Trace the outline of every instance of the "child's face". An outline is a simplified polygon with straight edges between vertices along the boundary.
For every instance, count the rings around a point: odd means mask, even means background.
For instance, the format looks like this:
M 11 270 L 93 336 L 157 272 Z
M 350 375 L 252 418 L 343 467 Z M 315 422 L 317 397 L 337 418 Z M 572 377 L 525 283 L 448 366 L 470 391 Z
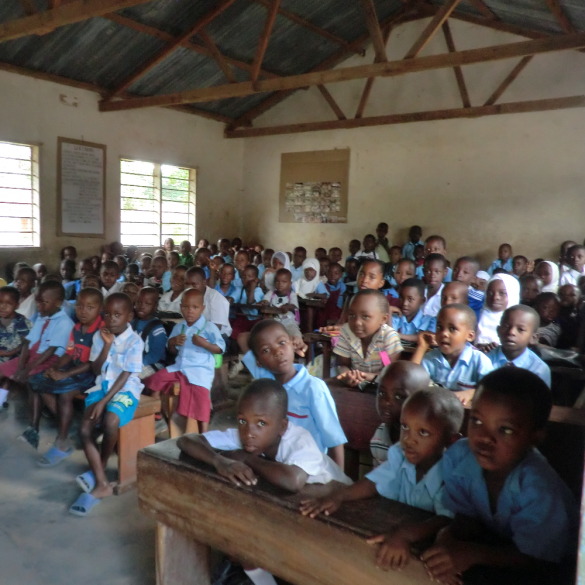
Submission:
M 462 352 L 468 342 L 474 341 L 475 333 L 470 327 L 465 314 L 456 309 L 450 309 L 442 309 L 439 314 L 437 319 L 436 336 L 437 343 L 441 352 L 446 356 L 457 354 Z
M 371 237 L 365 237 L 363 241 L 363 245 L 365 253 L 366 252 L 370 252 L 374 251 L 376 245 L 376 241 L 375 238 Z
M 331 263 L 338 263 L 341 261 L 342 257 L 342 253 L 341 249 L 337 248 L 332 248 L 329 253 L 329 257 L 331 261 Z
M 227 255 L 229 251 L 230 245 L 229 241 L 223 240 L 218 240 L 217 246 L 218 245 L 219 252 L 223 255 Z
M 326 256 L 326 250 L 323 248 L 317 248 L 315 251 L 315 258 L 317 258 L 319 260 L 324 257 Z
M 181 313 L 189 326 L 198 321 L 202 314 L 204 309 L 204 298 L 202 294 L 184 294 L 181 301 Z
M 219 277 L 220 279 L 221 285 L 225 286 L 229 286 L 235 277 L 234 267 L 229 264 L 224 264 L 221 269 Z
M 420 260 L 420 259 L 424 258 L 424 246 L 416 246 L 414 250 L 414 256 L 416 260 Z
M 47 275 L 48 273 L 46 266 L 43 264 L 37 264 L 33 267 L 36 273 L 37 277 L 37 279 L 40 281 L 43 277 Z
M 184 290 L 185 286 L 185 282 L 184 273 L 178 272 L 172 275 L 170 283 L 171 285 L 171 290 L 174 292 L 180 292 Z
M 283 294 L 287 294 L 291 289 L 292 283 L 290 274 L 282 273 L 275 276 L 275 290 L 282 295 Z
M 557 319 L 559 315 L 560 309 L 560 305 L 556 299 L 551 298 L 537 303 L 535 307 L 540 316 L 541 326 L 545 326 L 551 323 Z
M 0 293 L 0 318 L 5 319 L 12 318 L 18 305 L 18 304 L 11 294 L 4 293 Z
M 121 291 L 129 296 L 132 302 L 133 306 L 135 305 L 138 297 L 139 291 L 138 286 L 132 283 L 128 282 L 123 285 Z
M 456 265 L 453 274 L 453 280 L 469 285 L 474 281 L 477 272 L 475 268 L 474 264 L 468 261 L 459 261 Z
M 431 239 L 426 242 L 425 247 L 425 251 L 424 253 L 425 257 L 433 253 L 442 254 L 440 255 L 446 256 L 446 250 L 441 240 L 435 239 Z
M 143 290 L 139 295 L 135 304 L 135 315 L 141 320 L 147 320 L 153 317 L 158 305 L 158 292 L 149 290 L 145 291 Z
M 138 278 L 138 275 L 130 268 L 131 264 L 126 268 L 125 273 L 125 277 L 127 282 L 137 282 Z
M 151 257 L 145 257 L 141 259 L 140 263 L 141 271 L 144 272 L 151 268 L 152 259 Z
M 546 262 L 541 262 L 537 267 L 535 271 L 536 275 L 542 280 L 545 286 L 552 284 L 553 275 L 553 271 L 551 266 Z
M 51 316 L 59 311 L 63 302 L 53 290 L 45 290 L 38 293 L 35 298 L 37 309 L 41 317 Z
M 100 265 L 100 258 L 97 256 L 93 256 L 91 259 L 91 261 L 94 272 L 98 272 Z
M 115 335 L 118 335 L 124 332 L 132 319 L 133 313 L 124 301 L 116 299 L 111 300 L 106 300 L 103 316 L 104 317 L 105 327 L 109 332 Z
M 294 357 L 294 349 L 290 337 L 286 331 L 282 326 L 276 324 L 272 327 L 268 327 L 259 334 L 257 341 L 256 348 L 254 351 L 258 365 L 266 369 L 275 375 L 285 375 L 293 369 Z
M 468 295 L 464 287 L 459 285 L 455 283 L 448 283 L 443 289 L 441 295 L 441 306 L 445 306 L 451 304 L 468 304 Z
M 103 252 L 101 256 L 101 263 L 105 263 L 107 261 L 111 259 L 111 254 L 107 252 Z
M 255 270 L 254 270 L 250 268 L 249 269 L 245 269 L 242 274 L 242 282 L 244 286 L 248 286 L 248 285 L 253 282 L 256 286 L 258 282 L 258 279 Z
M 172 251 L 174 247 L 174 243 L 172 239 L 169 238 L 164 241 L 164 249 L 167 253 L 168 252 Z
M 348 323 L 351 330 L 358 339 L 367 339 L 372 337 L 388 319 L 388 312 L 384 313 L 379 309 L 379 302 L 377 298 L 373 296 L 361 296 L 354 299 L 349 308 Z
M 398 285 L 403 285 L 402 284 L 406 279 L 415 277 L 415 270 L 411 262 L 400 262 L 397 266 L 394 274 L 394 278 Z
M 185 256 L 191 253 L 191 251 L 192 247 L 190 242 L 188 241 L 183 241 L 180 246 L 180 249 L 181 255 Z M 201 246 L 204 247 L 206 246 Z
M 358 266 L 357 262 L 350 260 L 349 259 L 346 263 L 345 268 L 345 272 L 347 276 L 350 281 L 356 280 L 358 272 Z
M 411 242 L 415 244 L 419 242 L 422 236 L 422 231 L 417 228 L 411 229 L 409 232 L 409 237 Z
M 567 253 L 570 248 L 575 245 L 576 245 L 576 242 L 570 241 L 566 241 L 561 245 L 560 252 L 560 259 L 561 263 L 566 263 L 568 259 L 567 257 Z
M 561 307 L 568 308 L 572 309 L 577 307 L 580 299 L 580 291 L 578 287 L 570 284 L 566 284 L 561 287 L 558 292 L 560 300 Z
M 515 310 L 505 314 L 501 321 L 500 325 L 498 326 L 497 331 L 503 350 L 507 353 L 516 353 L 519 355 L 530 345 L 536 342 L 534 326 L 534 318 L 523 311 Z
M 243 449 L 248 453 L 258 456 L 277 450 L 281 439 L 288 427 L 288 419 L 282 416 L 273 396 L 252 396 L 240 401 L 237 416 L 239 434 Z
M 433 261 L 425 263 L 424 270 L 424 275 L 426 284 L 432 287 L 439 287 L 443 281 L 447 273 L 447 271 L 442 260 L 433 260 Z
M 153 260 L 152 267 L 153 276 L 158 279 L 161 279 L 167 269 L 168 265 L 166 259 L 158 257 Z
M 330 263 L 329 259 L 321 259 L 320 262 L 320 276 L 326 276 L 330 265 Z
M 540 287 L 538 281 L 535 279 L 531 278 L 524 280 L 521 284 L 521 300 L 525 302 L 529 302 L 533 301 L 537 297 L 540 292 Z
M 79 272 L 80 278 L 84 278 L 86 275 L 94 272 L 93 266 L 90 260 L 84 260 L 79 262 L 78 270 Z
M 76 252 L 75 248 L 70 247 L 66 247 L 63 252 L 63 258 L 65 259 L 69 259 L 75 261 L 76 257 Z
M 300 267 L 305 260 L 306 258 L 306 252 L 302 250 L 295 249 L 293 255 L 293 263 L 295 267 L 296 268 Z
M 359 290 L 372 289 L 380 289 L 384 284 L 384 279 L 381 267 L 378 263 L 371 262 L 365 263 L 360 267 L 357 278 L 357 286 Z
M 179 265 L 179 257 L 174 254 L 173 254 L 169 256 L 169 267 L 172 271 L 177 266 Z
M 536 443 L 537 435 L 532 426 L 528 409 L 520 402 L 491 392 L 480 385 L 473 400 L 468 427 L 468 434 L 469 446 L 478 463 L 485 471 L 505 475 L 511 472 L 526 455 L 531 447 Z
M 63 280 L 71 280 L 73 276 L 73 272 L 70 267 L 68 267 L 66 262 L 64 260 L 60 265 L 60 274 Z
M 91 287 L 99 289 L 101 286 L 100 281 L 98 276 L 93 274 L 89 274 L 82 279 L 82 287 L 80 288 L 84 288 Z
M 489 285 L 486 294 L 486 304 L 489 309 L 495 312 L 500 312 L 505 310 L 508 305 L 508 297 L 507 290 L 502 280 L 494 280 Z
M 121 257 L 116 257 L 116 259 L 115 260 L 118 265 L 120 269 L 120 273 L 122 273 L 124 272 L 126 268 L 126 264 L 125 260 Z
M 119 277 L 119 272 L 112 267 L 102 267 L 100 273 L 100 278 L 105 288 L 109 290 L 116 282 Z
M 185 279 L 186 281 L 186 286 L 189 288 L 193 288 L 200 291 L 200 292 L 205 293 L 206 287 L 206 282 L 202 275 L 198 274 L 187 274 Z
M 221 267 L 224 263 L 222 258 L 218 256 L 214 257 L 215 258 L 210 259 L 210 268 L 217 272 Z
M 405 401 L 410 395 L 410 391 L 400 386 L 392 376 L 388 375 L 381 380 L 377 394 L 376 407 L 378 413 L 383 423 L 389 425 L 399 422 L 403 405 Z
M 198 243 L 197 248 L 206 248 L 209 246 L 209 242 L 207 240 L 203 239 L 201 239 Z
M 383 224 L 379 224 L 376 229 L 376 234 L 378 238 L 379 239 L 385 239 L 388 233 L 388 226 Z
M 527 271 L 527 264 L 526 260 L 523 259 L 525 258 L 515 258 L 513 261 L 513 272 L 516 276 L 520 276 L 524 275 Z
M 352 240 L 349 244 L 349 249 L 350 255 L 354 256 L 356 254 L 360 251 L 360 246 L 361 248 L 360 242 L 357 240 Z
M 400 293 L 400 308 L 403 314 L 407 318 L 413 318 L 418 312 L 425 301 L 425 299 L 420 293 L 419 289 L 416 287 L 402 287 Z
M 195 265 L 201 266 L 202 267 L 209 266 L 210 262 L 210 254 L 209 252 L 205 250 L 200 250 L 202 251 L 197 252 L 195 256 Z
M 402 256 L 401 251 L 401 250 L 394 247 L 390 249 L 390 261 L 392 265 L 396 265 L 400 260 Z
M 343 273 L 339 265 L 335 264 L 329 267 L 328 274 L 328 282 L 334 285 L 336 285 L 342 277 Z
M 512 251 L 511 247 L 508 245 L 501 245 L 499 248 L 498 255 L 499 259 L 503 262 L 505 262 L 511 257 Z
M 15 287 L 21 294 L 30 292 L 34 285 L 33 279 L 29 275 L 24 272 L 18 271 L 15 280 Z
M 273 253 L 272 251 L 264 250 L 262 253 L 262 261 L 263 265 L 267 268 L 271 267 L 271 264 Z
M 235 261 L 234 259 L 236 269 L 241 273 L 249 263 L 249 259 L 247 253 L 238 253 L 235 257 Z
M 580 272 L 581 272 L 585 263 L 585 250 L 581 248 L 571 250 L 568 254 L 568 261 L 570 266 Z
M 273 257 L 272 260 L 272 266 L 275 270 L 279 270 L 283 268 L 284 268 L 284 263 L 277 257 Z
M 304 271 L 304 276 L 307 281 L 311 281 L 317 276 L 317 272 L 312 268 L 306 268 Z
M 82 325 L 91 325 L 98 317 L 102 308 L 102 304 L 100 303 L 99 298 L 94 294 L 82 294 L 77 297 L 75 308 L 77 318 Z

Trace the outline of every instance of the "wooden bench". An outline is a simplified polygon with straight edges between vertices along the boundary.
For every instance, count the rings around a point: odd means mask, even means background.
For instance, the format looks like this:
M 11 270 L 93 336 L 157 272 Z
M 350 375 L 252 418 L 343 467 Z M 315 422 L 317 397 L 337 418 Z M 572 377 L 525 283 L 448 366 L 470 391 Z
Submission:
M 302 333 L 313 333 L 315 326 L 315 317 L 317 312 L 325 307 L 325 303 L 323 300 L 315 299 L 299 299 L 299 309 L 301 316 L 301 326 L 300 328 Z
M 238 488 L 217 474 L 209 467 L 181 455 L 174 440 L 170 440 L 141 450 L 138 460 L 138 497 L 141 511 L 157 521 L 156 554 L 157 585 L 209 585 L 211 570 L 211 546 L 249 564 L 261 567 L 295 585 L 356 585 L 364 582 L 370 585 L 404 585 L 431 584 L 421 562 L 413 558 L 404 571 L 387 573 L 375 567 L 375 549 L 366 543 L 366 537 L 389 530 L 407 521 L 421 521 L 432 516 L 428 512 L 382 498 L 348 503 L 330 517 L 308 518 L 298 512 L 302 497 L 323 495 L 328 486 L 306 486 L 302 493 L 292 494 L 261 481 L 253 488 Z

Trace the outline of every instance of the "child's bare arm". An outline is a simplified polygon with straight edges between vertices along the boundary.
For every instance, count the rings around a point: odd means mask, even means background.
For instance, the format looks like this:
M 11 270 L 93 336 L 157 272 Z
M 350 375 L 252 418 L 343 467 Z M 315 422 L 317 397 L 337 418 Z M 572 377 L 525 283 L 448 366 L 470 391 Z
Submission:
M 344 467 L 344 456 L 345 452 L 343 443 L 334 447 L 328 448 L 328 455 L 343 471 Z
M 192 340 L 193 344 L 206 350 L 213 354 L 222 354 L 223 350 L 217 345 L 211 343 L 199 335 L 193 335 Z
M 11 350 L 0 350 L 0 357 L 12 357 L 18 355 L 22 350 L 24 346 L 24 342 L 22 344 L 15 348 Z
M 17 372 L 23 370 L 28 359 L 29 351 L 29 341 L 25 339 L 23 343 L 22 348 L 19 359 L 18 365 Z
M 106 329 L 102 328 L 100 332 L 101 337 L 104 343 L 104 345 L 97 359 L 92 362 L 92 368 L 93 374 L 97 376 L 101 373 L 101 369 L 107 358 L 112 344 L 115 336 Z
M 31 371 L 44 363 L 53 356 L 57 349 L 57 347 L 50 347 L 40 355 L 25 366 L 15 374 L 15 381 L 23 382 Z
M 425 355 L 431 344 L 432 340 L 432 334 L 425 332 L 420 331 L 417 337 L 418 346 L 413 355 L 410 361 L 417 364 L 421 364 Z
M 411 342 L 412 343 L 416 343 L 418 340 L 418 335 L 416 334 L 405 334 L 399 333 L 400 339 L 403 341 Z
M 328 295 L 324 293 L 310 293 L 306 295 L 306 298 L 311 299 L 322 300 L 326 300 L 328 297 Z
M 351 370 L 351 358 L 348 357 L 338 356 L 337 357 L 338 370 L 340 375 Z
M 50 368 L 45 374 L 45 377 L 51 378 L 55 381 L 58 381 L 84 373 L 89 372 L 91 368 L 91 363 L 89 362 L 82 363 L 75 367 L 67 370 L 62 369 L 73 360 L 71 354 L 64 354 L 54 368 Z

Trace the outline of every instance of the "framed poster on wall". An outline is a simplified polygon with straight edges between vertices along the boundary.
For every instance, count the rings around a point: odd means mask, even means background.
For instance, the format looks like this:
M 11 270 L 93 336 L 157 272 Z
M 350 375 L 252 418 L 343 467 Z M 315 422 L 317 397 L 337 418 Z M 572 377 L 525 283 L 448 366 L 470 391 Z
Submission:
M 106 145 L 99 144 L 58 137 L 57 166 L 57 178 L 58 236 L 68 235 L 83 237 L 105 237 L 105 231 Z
M 279 222 L 284 223 L 347 223 L 348 205 L 348 186 L 350 149 L 334 149 L 336 150 L 289 153 L 282 153 L 281 158 L 281 166 L 279 212 Z

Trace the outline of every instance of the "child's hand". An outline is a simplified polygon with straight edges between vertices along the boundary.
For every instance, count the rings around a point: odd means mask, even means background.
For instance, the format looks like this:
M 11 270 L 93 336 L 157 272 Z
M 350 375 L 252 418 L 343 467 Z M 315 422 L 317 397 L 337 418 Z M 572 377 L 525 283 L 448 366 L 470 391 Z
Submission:
M 9 351 L 7 350 L 0 350 L 0 357 L 6 357 L 8 355 Z
M 196 334 L 192 336 L 192 341 L 193 345 L 200 347 L 205 348 L 208 342 L 201 336 Z
M 233 297 L 225 297 L 227 301 L 231 304 L 235 303 L 234 302 L 234 301 Z
M 174 339 L 175 346 L 183 346 L 185 343 L 187 338 L 185 334 L 181 334 L 171 339 Z
M 480 344 L 476 345 L 477 349 L 487 354 L 488 353 L 494 349 L 498 347 L 499 344 L 495 342 L 491 342 L 493 343 L 484 344 Z
M 338 510 L 343 501 L 339 491 L 338 492 L 322 498 L 303 500 L 301 501 L 300 510 L 303 515 L 315 518 L 318 514 L 322 513 L 327 516 L 328 516 Z
M 244 463 L 227 459 L 224 456 L 216 466 L 216 470 L 218 474 L 228 479 L 237 486 L 239 487 L 242 483 L 248 486 L 252 486 L 257 484 L 257 478 L 252 469 Z
M 319 328 L 319 332 L 323 333 L 332 332 L 340 332 L 341 330 L 341 326 L 339 325 L 330 325 L 332 326 L 327 326 Z
M 101 337 L 105 344 L 107 344 L 111 345 L 113 342 L 115 338 L 114 334 L 104 327 L 100 330 Z
M 301 357 L 304 357 L 306 352 L 309 346 L 303 341 L 302 337 L 296 336 L 292 336 L 291 340 L 294 352 Z
M 101 400 L 89 406 L 86 411 L 86 416 L 90 419 L 95 420 L 99 420 L 102 415 L 106 405 L 102 400 Z
M 14 374 L 13 379 L 15 382 L 23 384 L 26 383 L 28 376 L 28 371 L 26 370 L 19 370 Z
M 356 370 L 349 370 L 337 376 L 337 379 L 343 382 L 347 385 L 351 387 L 358 387 L 360 383 L 367 379 L 363 372 Z
M 462 541 L 455 541 L 451 540 L 441 545 L 434 545 L 422 554 L 421 559 L 431 578 L 442 583 L 447 583 L 450 585 L 462 584 L 461 574 L 467 570 L 476 563 L 473 545 Z
M 433 333 L 426 331 L 419 331 L 418 336 L 418 345 L 423 347 L 427 349 L 435 342 Z
M 468 389 L 470 390 L 457 391 L 456 390 L 455 395 L 460 401 L 464 406 L 470 405 L 474 395 L 475 391 L 475 389 Z
M 49 377 L 54 381 L 59 381 L 69 377 L 67 372 L 63 371 L 56 370 L 52 367 L 48 372 L 48 377 Z
M 396 533 L 376 536 L 367 540 L 368 544 L 373 545 L 380 544 L 377 554 L 376 561 L 376 565 L 386 571 L 387 569 L 402 570 L 408 564 L 410 557 L 410 544 L 405 538 L 400 536 Z
M 265 300 L 261 300 L 257 305 L 260 307 L 264 307 L 269 306 L 269 301 Z
M 398 307 L 390 306 L 390 311 L 391 315 L 394 314 L 395 314 L 400 317 L 402 316 L 402 312 Z

